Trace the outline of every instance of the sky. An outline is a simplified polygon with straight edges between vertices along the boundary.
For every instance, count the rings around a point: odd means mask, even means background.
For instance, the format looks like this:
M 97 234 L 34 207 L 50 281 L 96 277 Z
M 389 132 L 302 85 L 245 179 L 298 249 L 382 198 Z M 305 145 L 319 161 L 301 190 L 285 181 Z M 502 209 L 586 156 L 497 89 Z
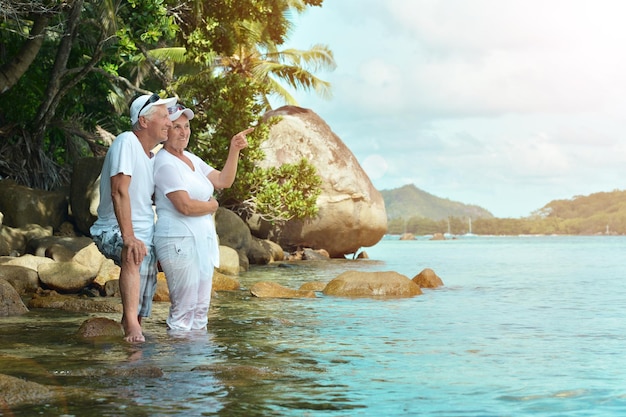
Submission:
M 332 83 L 332 99 L 323 99 L 311 92 L 293 92 L 299 104 L 316 112 L 351 150 L 378 190 L 388 190 L 411 184 L 436 196 L 485 208 L 497 217 L 519 218 L 527 216 L 554 200 L 626 188 L 626 23 L 626 0 L 324 0 L 322 7 L 309 8 L 304 14 L 293 16 L 294 29 L 285 48 L 308 49 L 317 43 L 329 46 L 338 66 L 332 71 L 315 71 L 316 76 Z

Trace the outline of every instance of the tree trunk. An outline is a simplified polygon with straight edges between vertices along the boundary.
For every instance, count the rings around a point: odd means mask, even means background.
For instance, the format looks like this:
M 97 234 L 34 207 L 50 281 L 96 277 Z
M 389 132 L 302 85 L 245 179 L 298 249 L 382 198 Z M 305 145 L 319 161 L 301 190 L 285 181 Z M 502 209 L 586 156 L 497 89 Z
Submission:
M 0 94 L 8 90 L 16 84 L 20 78 L 26 71 L 32 63 L 38 54 L 43 42 L 45 36 L 44 32 L 47 27 L 49 19 L 47 16 L 39 14 L 34 17 L 33 25 L 30 31 L 29 37 L 22 47 L 19 52 L 11 61 L 0 67 Z
M 34 122 L 36 127 L 33 137 L 34 145 L 38 147 L 42 145 L 45 132 L 55 113 L 59 100 L 57 97 L 61 89 L 61 82 L 64 74 L 67 68 L 67 64 L 72 48 L 73 43 L 76 35 L 76 31 L 81 15 L 83 0 L 75 0 L 70 11 L 67 22 L 66 29 L 61 39 L 45 95 L 41 104 Z

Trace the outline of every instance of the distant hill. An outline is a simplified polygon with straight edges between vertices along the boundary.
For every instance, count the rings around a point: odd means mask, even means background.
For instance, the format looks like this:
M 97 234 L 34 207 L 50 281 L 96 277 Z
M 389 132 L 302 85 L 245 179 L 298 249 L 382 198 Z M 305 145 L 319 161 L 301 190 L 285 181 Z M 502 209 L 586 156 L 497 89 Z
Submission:
M 611 192 L 600 192 L 584 196 L 576 196 L 571 199 L 565 200 L 553 200 L 541 209 L 535 212 L 534 215 L 538 215 L 542 217 L 546 217 L 566 219 L 586 219 L 601 216 L 614 216 L 618 214 L 622 215 L 626 214 L 626 191 L 622 190 L 615 190 Z
M 388 219 L 393 219 L 417 217 L 421 217 L 434 220 L 441 220 L 450 217 L 464 218 L 467 217 L 474 219 L 482 218 L 485 219 L 494 217 L 492 213 L 481 207 L 474 205 L 469 205 L 438 197 L 424 191 L 411 184 L 396 189 L 380 191 L 384 200 Z

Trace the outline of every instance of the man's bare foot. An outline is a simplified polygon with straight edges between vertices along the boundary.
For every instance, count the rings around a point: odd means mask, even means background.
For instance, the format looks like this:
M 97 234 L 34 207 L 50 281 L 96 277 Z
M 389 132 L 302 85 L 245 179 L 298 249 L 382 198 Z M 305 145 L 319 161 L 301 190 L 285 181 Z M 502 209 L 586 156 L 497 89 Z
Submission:
M 124 339 L 126 342 L 133 343 L 141 343 L 145 342 L 145 338 L 141 331 L 140 327 L 138 331 L 125 331 L 125 335 Z
M 128 323 L 125 319 L 125 317 L 122 317 L 121 323 L 124 329 L 125 336 L 124 339 L 126 342 L 133 343 L 141 343 L 145 342 L 145 338 L 142 332 L 140 322 L 135 325 Z

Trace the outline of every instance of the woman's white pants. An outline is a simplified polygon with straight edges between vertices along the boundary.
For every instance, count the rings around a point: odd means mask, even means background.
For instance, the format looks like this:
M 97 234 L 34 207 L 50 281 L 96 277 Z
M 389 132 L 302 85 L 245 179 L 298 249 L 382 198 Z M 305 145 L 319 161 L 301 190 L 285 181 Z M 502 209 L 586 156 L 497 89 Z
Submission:
M 171 304 L 167 322 L 168 328 L 172 330 L 194 330 L 205 329 L 208 321 L 207 316 L 211 300 L 213 267 L 210 263 L 208 254 L 209 246 L 208 240 L 202 239 L 197 240 L 193 237 L 163 237 L 155 236 L 154 241 L 157 257 L 166 276 Z

